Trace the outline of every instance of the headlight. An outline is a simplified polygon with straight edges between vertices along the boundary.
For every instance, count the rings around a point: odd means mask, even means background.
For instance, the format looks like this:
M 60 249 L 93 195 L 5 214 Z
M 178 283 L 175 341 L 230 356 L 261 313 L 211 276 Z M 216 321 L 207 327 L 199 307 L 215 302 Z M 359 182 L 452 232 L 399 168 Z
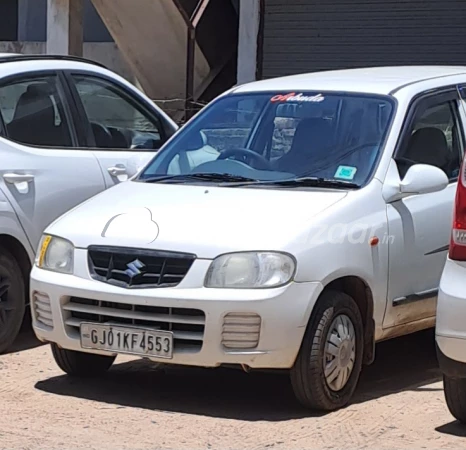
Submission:
M 280 253 L 266 252 L 246 252 L 221 255 L 212 262 L 207 274 L 205 282 L 205 286 L 211 288 L 241 288 L 245 289 L 256 288 L 269 288 L 281 286 L 289 282 L 294 275 L 296 266 L 295 261 L 290 255 Z
M 73 271 L 74 247 L 72 243 L 65 239 L 48 235 L 44 235 L 41 239 L 36 258 L 36 265 L 41 268 L 44 269 L 62 273 L 71 274 Z

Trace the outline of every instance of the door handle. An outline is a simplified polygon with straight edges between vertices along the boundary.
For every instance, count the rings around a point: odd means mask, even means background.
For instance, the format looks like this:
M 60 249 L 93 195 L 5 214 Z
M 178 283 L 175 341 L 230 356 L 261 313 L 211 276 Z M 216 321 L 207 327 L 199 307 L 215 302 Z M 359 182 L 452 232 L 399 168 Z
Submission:
M 121 164 L 116 164 L 116 165 L 107 169 L 110 174 L 115 177 L 122 175 L 126 175 L 127 174 L 127 170 L 125 166 Z
M 34 175 L 30 174 L 7 173 L 3 174 L 3 178 L 6 182 L 14 185 L 19 194 L 29 194 L 29 182 L 34 181 Z
M 4 180 L 9 183 L 13 184 L 15 183 L 30 182 L 34 180 L 34 175 L 30 174 L 25 174 L 9 173 L 5 173 L 3 176 Z

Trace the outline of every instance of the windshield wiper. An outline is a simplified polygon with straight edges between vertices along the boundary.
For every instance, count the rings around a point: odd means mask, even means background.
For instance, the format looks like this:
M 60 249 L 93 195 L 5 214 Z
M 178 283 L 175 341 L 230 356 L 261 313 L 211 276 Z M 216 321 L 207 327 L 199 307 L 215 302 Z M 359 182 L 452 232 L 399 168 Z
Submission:
M 305 187 L 326 187 L 344 189 L 356 189 L 361 187 L 359 185 L 348 181 L 330 179 L 315 177 L 302 177 L 280 180 L 258 180 L 237 175 L 214 173 L 200 173 L 196 174 L 172 175 L 166 175 L 136 180 L 148 183 L 167 182 L 182 183 L 188 181 L 203 181 L 225 183 L 232 183 L 232 187 L 261 186 Z
M 343 189 L 356 189 L 361 187 L 358 184 L 347 181 L 330 179 L 315 177 L 297 177 L 299 178 L 287 179 L 283 180 L 261 181 L 237 184 L 236 183 L 235 187 L 247 186 L 255 186 L 266 185 L 290 187 L 327 187 Z
M 224 173 L 198 173 L 196 174 L 170 175 L 164 175 L 156 177 L 146 178 L 147 179 L 142 178 L 137 181 L 149 183 L 163 182 L 168 181 L 177 183 L 177 181 L 181 183 L 187 181 L 203 181 L 227 183 L 231 182 L 234 183 L 241 182 L 254 183 L 260 181 L 258 180 L 246 177 Z

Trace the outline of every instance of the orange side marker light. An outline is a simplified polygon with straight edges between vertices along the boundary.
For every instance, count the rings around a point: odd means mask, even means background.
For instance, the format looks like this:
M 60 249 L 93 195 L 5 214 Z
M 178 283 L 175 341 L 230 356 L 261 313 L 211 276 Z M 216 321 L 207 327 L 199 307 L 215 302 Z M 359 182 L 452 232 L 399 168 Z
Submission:
M 378 245 L 379 243 L 379 238 L 375 236 L 371 238 L 370 237 L 369 242 L 370 246 L 374 247 Z

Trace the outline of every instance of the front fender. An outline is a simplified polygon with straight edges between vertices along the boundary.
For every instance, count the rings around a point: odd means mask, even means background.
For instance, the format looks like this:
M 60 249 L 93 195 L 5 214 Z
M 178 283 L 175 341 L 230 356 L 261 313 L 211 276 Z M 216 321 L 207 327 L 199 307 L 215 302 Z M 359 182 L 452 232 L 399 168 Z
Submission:
M 8 236 L 13 238 L 19 242 L 27 253 L 32 265 L 35 255 L 35 249 L 33 249 L 16 214 L 8 200 L 0 188 L 0 236 Z

